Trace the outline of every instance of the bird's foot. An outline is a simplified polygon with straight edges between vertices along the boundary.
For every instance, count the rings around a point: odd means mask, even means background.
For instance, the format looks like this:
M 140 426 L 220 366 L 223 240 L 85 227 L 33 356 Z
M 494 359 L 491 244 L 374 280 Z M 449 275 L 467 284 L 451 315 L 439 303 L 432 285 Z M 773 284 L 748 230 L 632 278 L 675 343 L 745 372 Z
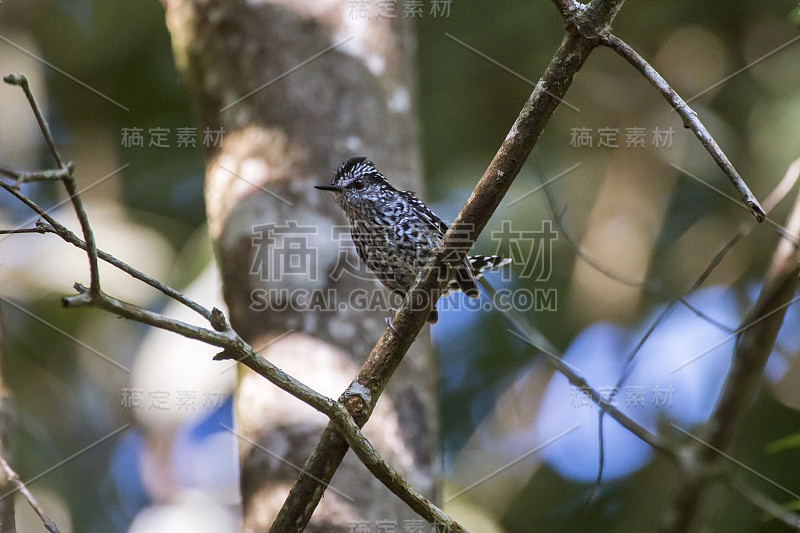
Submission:
M 385 318 L 386 323 L 389 328 L 395 333 L 397 333 L 397 332 L 393 325 L 392 321 L 392 317 L 395 313 L 397 309 L 389 307 L 390 315 Z

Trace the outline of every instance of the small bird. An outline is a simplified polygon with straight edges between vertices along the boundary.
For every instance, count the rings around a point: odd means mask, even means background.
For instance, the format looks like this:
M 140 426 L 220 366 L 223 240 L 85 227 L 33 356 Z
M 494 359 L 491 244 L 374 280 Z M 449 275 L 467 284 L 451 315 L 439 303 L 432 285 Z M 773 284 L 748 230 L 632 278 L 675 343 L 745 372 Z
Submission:
M 317 189 L 331 191 L 336 201 L 344 211 L 351 224 L 351 236 L 360 259 L 386 287 L 402 296 L 410 289 L 419 273 L 442 243 L 447 225 L 410 191 L 396 190 L 366 157 L 354 157 L 343 163 L 336 172 L 330 185 L 317 185 Z M 441 296 L 460 290 L 473 299 L 480 296 L 476 282 L 484 271 L 510 263 L 510 259 L 497 256 L 467 256 L 460 265 L 450 265 L 451 279 Z M 427 319 L 432 325 L 438 321 L 438 313 L 435 307 Z

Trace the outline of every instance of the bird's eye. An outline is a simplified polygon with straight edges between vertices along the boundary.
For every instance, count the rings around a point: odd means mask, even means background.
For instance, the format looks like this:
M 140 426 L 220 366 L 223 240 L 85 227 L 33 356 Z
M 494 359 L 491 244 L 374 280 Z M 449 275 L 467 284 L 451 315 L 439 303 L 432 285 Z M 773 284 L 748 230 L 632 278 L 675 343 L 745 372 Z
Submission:
M 353 189 L 359 190 L 364 189 L 365 185 L 364 181 L 361 179 L 357 179 L 352 182 Z

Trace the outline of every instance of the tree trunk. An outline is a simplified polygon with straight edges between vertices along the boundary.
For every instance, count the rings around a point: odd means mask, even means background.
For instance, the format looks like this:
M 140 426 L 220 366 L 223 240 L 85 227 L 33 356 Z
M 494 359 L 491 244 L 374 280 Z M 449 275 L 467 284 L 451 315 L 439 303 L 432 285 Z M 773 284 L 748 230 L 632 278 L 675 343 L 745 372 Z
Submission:
M 216 247 L 231 323 L 238 332 L 272 362 L 319 391 L 335 398 L 345 389 L 384 328 L 385 309 L 367 309 L 359 296 L 388 295 L 371 276 L 353 275 L 351 266 L 358 262 L 344 226 L 345 219 L 329 194 L 313 189 L 314 184 L 328 183 L 341 161 L 356 155 L 368 155 L 395 185 L 419 191 L 420 173 L 415 115 L 414 40 L 409 18 L 353 19 L 348 2 L 309 0 L 235 1 L 163 0 L 177 65 L 198 107 L 200 131 L 225 129 L 222 146 L 210 146 L 207 155 L 206 198 L 209 229 Z M 328 420 L 248 370 L 241 375 L 236 406 L 244 519 L 243 531 L 266 531 Z M 439 467 L 436 371 L 428 338 L 417 339 L 364 431 L 381 454 L 426 495 L 433 496 Z M 314 516 L 308 530 L 349 531 L 353 523 L 365 521 L 375 530 L 379 521 L 393 523 L 398 531 L 415 516 L 349 454 Z M 344 274 L 335 281 L 330 274 L 344 267 Z

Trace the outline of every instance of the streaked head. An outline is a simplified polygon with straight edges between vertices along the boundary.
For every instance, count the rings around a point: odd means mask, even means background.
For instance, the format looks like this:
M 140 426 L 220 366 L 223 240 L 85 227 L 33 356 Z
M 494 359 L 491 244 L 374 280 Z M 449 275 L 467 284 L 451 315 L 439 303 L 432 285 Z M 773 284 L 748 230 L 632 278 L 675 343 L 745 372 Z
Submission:
M 354 157 L 344 162 L 338 169 L 329 185 L 318 185 L 314 188 L 334 192 L 337 196 L 342 195 L 348 197 L 355 196 L 359 197 L 370 193 L 374 194 L 383 187 L 391 187 L 384 177 L 366 157 Z

